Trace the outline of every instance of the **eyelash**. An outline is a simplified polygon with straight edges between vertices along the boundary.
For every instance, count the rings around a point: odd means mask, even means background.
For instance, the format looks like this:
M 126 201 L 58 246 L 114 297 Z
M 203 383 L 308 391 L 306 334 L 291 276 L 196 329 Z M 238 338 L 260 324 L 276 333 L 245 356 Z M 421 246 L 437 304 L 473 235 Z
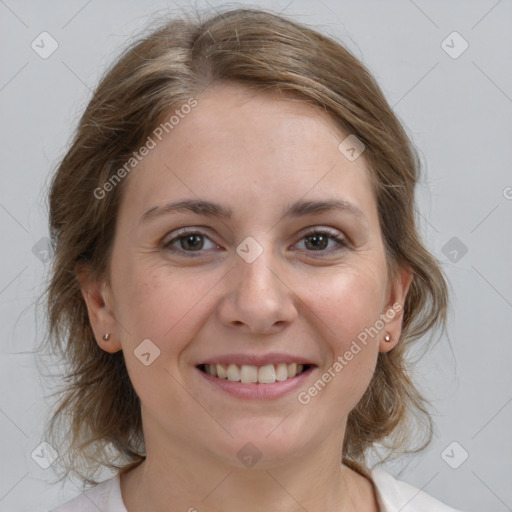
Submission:
M 176 254 L 178 253 L 185 254 L 189 257 L 197 257 L 202 256 L 205 251 L 204 250 L 194 251 L 189 251 L 172 247 L 172 244 L 193 235 L 199 235 L 209 240 L 216 245 L 215 242 L 211 241 L 207 235 L 201 231 L 191 230 L 189 231 L 185 230 L 178 233 L 178 235 L 163 244 L 164 248 L 169 251 Z M 328 254 L 342 250 L 348 247 L 348 242 L 344 237 L 340 237 L 338 233 L 325 228 L 324 228 L 311 231 L 303 235 L 300 240 L 301 241 L 314 235 L 327 235 L 329 240 L 333 240 L 338 243 L 340 247 L 337 249 L 332 250 L 321 249 L 317 251 L 306 251 L 312 253 L 317 252 L 321 254 Z

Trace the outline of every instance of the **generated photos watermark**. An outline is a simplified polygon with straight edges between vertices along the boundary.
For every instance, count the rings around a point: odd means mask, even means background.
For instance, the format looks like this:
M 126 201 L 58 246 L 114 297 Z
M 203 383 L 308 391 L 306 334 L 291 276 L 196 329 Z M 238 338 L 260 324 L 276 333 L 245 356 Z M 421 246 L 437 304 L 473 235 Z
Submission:
M 112 191 L 150 152 L 153 149 L 157 146 L 158 142 L 162 141 L 165 134 L 170 133 L 179 123 L 187 115 L 192 111 L 192 108 L 196 107 L 198 103 L 195 98 L 190 98 L 187 102 L 178 109 L 176 109 L 166 122 L 160 123 L 147 138 L 146 142 L 136 151 L 132 153 L 133 156 L 128 159 L 102 186 L 96 188 L 93 193 L 94 197 L 99 200 L 104 199 L 108 193 Z
M 362 349 L 361 344 L 366 346 L 369 340 L 374 338 L 383 330 L 387 323 L 394 319 L 397 314 L 403 310 L 403 305 L 397 302 L 376 320 L 373 326 L 367 327 L 357 335 L 357 340 L 353 340 L 351 345 L 343 354 L 338 356 L 335 361 L 321 376 L 315 383 L 306 390 L 298 393 L 297 398 L 300 404 L 305 405 L 309 404 L 312 398 L 318 395 L 332 379 L 336 377 Z

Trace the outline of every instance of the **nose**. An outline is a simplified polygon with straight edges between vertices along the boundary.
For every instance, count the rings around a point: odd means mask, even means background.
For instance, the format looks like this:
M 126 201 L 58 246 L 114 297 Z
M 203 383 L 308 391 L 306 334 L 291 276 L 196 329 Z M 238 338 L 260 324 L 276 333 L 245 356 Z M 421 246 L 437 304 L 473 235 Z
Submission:
M 294 321 L 298 314 L 296 306 L 296 296 L 287 283 L 282 267 L 272 257 L 270 249 L 264 251 L 254 262 L 248 263 L 241 258 L 235 263 L 235 267 L 226 277 L 225 292 L 220 302 L 218 311 L 222 322 L 225 326 L 249 333 L 270 334 L 281 330 Z

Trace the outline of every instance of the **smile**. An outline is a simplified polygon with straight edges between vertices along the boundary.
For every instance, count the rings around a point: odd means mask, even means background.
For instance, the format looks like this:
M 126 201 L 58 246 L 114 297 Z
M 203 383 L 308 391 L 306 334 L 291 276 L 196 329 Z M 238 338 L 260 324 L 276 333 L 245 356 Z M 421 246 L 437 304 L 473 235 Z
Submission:
M 260 366 L 250 365 L 239 365 L 233 363 L 229 364 L 201 364 L 198 367 L 202 372 L 217 378 L 231 381 L 232 382 L 239 382 L 247 384 L 273 384 L 277 382 L 282 382 L 295 377 L 299 375 L 308 369 L 309 365 L 294 363 L 290 363 L 268 364 Z

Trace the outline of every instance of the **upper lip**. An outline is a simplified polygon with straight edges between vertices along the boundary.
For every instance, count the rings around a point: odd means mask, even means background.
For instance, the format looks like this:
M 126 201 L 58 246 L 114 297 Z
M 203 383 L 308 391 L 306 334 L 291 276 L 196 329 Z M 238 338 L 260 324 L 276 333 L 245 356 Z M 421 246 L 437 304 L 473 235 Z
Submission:
M 296 363 L 306 365 L 315 365 L 311 361 L 306 358 L 294 355 L 279 353 L 271 353 L 262 355 L 252 354 L 245 354 L 237 353 L 235 354 L 227 354 L 215 356 L 200 361 L 197 365 L 210 364 L 221 364 L 226 365 L 231 364 L 242 365 L 265 366 L 265 365 L 285 363 L 288 364 Z

